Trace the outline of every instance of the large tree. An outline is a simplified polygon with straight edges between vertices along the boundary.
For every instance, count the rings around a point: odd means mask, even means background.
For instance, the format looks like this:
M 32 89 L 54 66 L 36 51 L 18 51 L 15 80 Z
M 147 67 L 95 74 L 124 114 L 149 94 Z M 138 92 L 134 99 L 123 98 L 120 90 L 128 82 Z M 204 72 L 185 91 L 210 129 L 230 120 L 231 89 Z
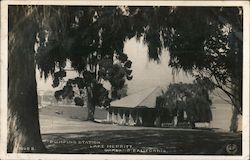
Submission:
M 175 32 L 170 47 L 170 66 L 176 69 L 182 69 L 186 71 L 192 71 L 193 75 L 207 78 L 213 83 L 215 87 L 221 90 L 227 97 L 221 97 L 224 99 L 229 99 L 229 103 L 233 105 L 233 115 L 231 119 L 231 123 L 230 130 L 234 132 L 237 131 L 237 118 L 238 114 L 242 114 L 242 75 L 243 53 L 242 46 L 243 48 L 242 33 L 243 19 L 242 8 L 238 7 L 227 7 L 205 8 L 179 8 L 174 11 L 175 15 L 174 32 Z M 182 17 L 181 19 L 177 17 Z
M 162 48 L 169 48 L 170 54 L 170 66 L 178 70 L 181 69 L 197 75 L 201 77 L 208 77 L 215 86 L 223 90 L 229 97 L 234 106 L 236 115 L 242 112 L 241 98 L 242 82 L 242 9 L 234 7 L 131 7 L 76 7 L 54 6 L 11 6 L 9 9 L 9 33 L 8 96 L 8 152 L 24 151 L 20 147 L 34 147 L 34 152 L 42 151 L 44 148 L 41 140 L 38 117 L 37 96 L 35 74 L 35 62 L 37 63 L 42 74 L 46 77 L 50 75 L 56 78 L 56 73 L 64 70 L 66 59 L 70 59 L 73 68 L 81 74 L 80 78 L 84 78 L 84 73 L 90 74 L 96 76 L 91 71 L 95 71 L 95 67 L 91 61 L 99 56 L 109 58 L 113 58 L 114 54 L 122 55 L 125 40 L 134 37 L 138 38 L 143 37 L 144 42 L 148 47 L 148 54 L 150 59 L 159 60 Z M 34 48 L 35 44 L 40 46 L 35 56 Z M 86 78 L 81 82 L 87 82 Z
M 40 39 L 44 39 L 44 43 L 40 45 L 36 59 L 37 63 L 42 75 L 46 77 L 51 74 L 53 78 L 53 86 L 57 87 L 60 82 L 65 82 L 62 77 L 66 77 L 66 73 L 65 68 L 66 60 L 70 60 L 72 69 L 78 72 L 79 76 L 73 79 L 69 79 L 66 83 L 65 87 L 55 93 L 56 99 L 68 98 L 74 98 L 77 104 L 83 105 L 84 92 L 87 98 L 88 120 L 94 120 L 94 112 L 96 106 L 108 106 L 109 104 L 108 93 L 102 85 L 103 81 L 108 81 L 111 85 L 111 91 L 112 99 L 120 98 L 119 91 L 124 87 L 126 79 L 131 80 L 132 79 L 131 72 L 131 62 L 123 51 L 124 43 L 127 38 L 129 38 L 129 29 L 124 27 L 128 20 L 128 16 L 125 15 L 121 8 L 117 7 L 67 7 L 70 17 L 66 25 L 64 32 L 60 33 L 58 29 L 48 29 L 49 35 L 41 34 Z M 78 89 L 77 94 L 74 90 L 75 85 Z M 53 38 L 58 36 L 61 38 Z
M 45 152 L 45 148 L 41 140 L 39 120 L 37 91 L 36 76 L 35 72 L 36 68 L 35 56 L 36 52 L 36 45 L 44 43 L 44 41 L 38 39 L 38 35 L 52 27 L 60 27 L 61 30 L 65 26 L 63 22 L 64 14 L 67 15 L 67 12 L 61 12 L 66 10 L 63 6 L 59 8 L 52 6 L 9 6 L 8 11 L 8 84 L 8 127 L 7 152 Z
M 94 7 L 36 6 L 11 6 L 9 9 L 9 28 L 8 32 L 9 38 L 9 49 L 8 80 L 9 78 L 8 89 L 8 152 L 41 152 L 45 150 L 41 139 L 39 122 L 36 81 L 35 78 L 35 63 L 37 63 L 42 75 L 46 78 L 51 74 L 54 78 L 54 85 L 58 85 L 56 81 L 65 74 L 64 70 L 66 59 L 70 59 L 72 63 L 72 67 L 85 77 L 78 77 L 78 80 L 84 78 L 80 83 L 86 87 L 93 100 L 94 92 L 99 95 L 99 90 L 93 90 L 93 88 L 103 89 L 103 87 L 95 81 L 89 81 L 91 77 L 97 75 L 96 65 L 92 60 L 98 56 L 105 58 L 112 59 L 115 53 L 122 63 L 124 63 L 122 68 L 131 68 L 131 61 L 126 60 L 126 55 L 122 52 L 125 39 L 125 35 L 118 31 L 116 36 L 108 36 L 117 29 L 116 25 L 125 26 L 126 22 L 119 24 L 119 21 L 113 20 L 120 10 L 115 7 L 110 8 Z M 120 81 L 114 81 L 115 76 L 107 77 L 104 73 L 103 78 L 113 82 L 112 87 L 119 87 L 124 85 L 124 77 L 131 80 L 131 70 L 122 70 L 127 73 L 120 78 L 123 84 L 115 83 Z M 95 14 L 100 8 L 103 14 L 101 19 L 98 23 L 94 23 Z M 93 46 L 92 43 L 94 43 L 99 46 Z M 114 22 L 112 26 L 110 22 Z M 116 68 L 112 64 L 112 68 Z M 89 66 L 90 69 L 86 71 Z M 95 71 L 93 74 L 93 67 Z
M 139 23 L 132 23 L 131 25 L 139 37 L 143 35 L 145 44 L 147 44 L 149 52 L 149 56 L 158 61 L 162 48 L 169 48 L 170 58 L 169 64 L 177 74 L 179 70 L 183 70 L 194 76 L 197 76 L 201 78 L 208 78 L 213 83 L 215 87 L 221 90 L 227 97 L 223 96 L 221 97 L 233 105 L 233 115 L 231 119 L 231 125 L 230 130 L 234 132 L 237 130 L 237 116 L 242 113 L 242 77 L 243 43 L 242 38 L 243 28 L 243 11 L 241 7 L 144 7 L 140 8 L 130 8 L 131 14 L 131 18 Z
M 38 113 L 38 109 L 37 92 L 35 74 L 34 45 L 36 41 L 35 36 L 39 29 L 38 23 L 37 23 L 34 15 L 36 11 L 35 8 L 30 8 L 26 6 L 9 6 L 9 18 L 8 25 L 9 23 L 8 34 L 8 41 L 9 45 L 8 50 L 8 96 L 8 142 L 7 146 L 8 152 L 26 152 L 27 148 L 29 147 L 33 148 L 27 152 L 40 152 L 45 150 L 44 146 L 41 140 Z

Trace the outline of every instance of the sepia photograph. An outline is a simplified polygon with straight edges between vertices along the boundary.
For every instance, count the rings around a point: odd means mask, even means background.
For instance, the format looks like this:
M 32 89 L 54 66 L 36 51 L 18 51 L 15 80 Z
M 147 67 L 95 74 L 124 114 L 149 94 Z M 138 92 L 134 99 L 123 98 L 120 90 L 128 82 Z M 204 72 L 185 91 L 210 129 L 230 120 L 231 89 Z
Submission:
M 249 145 L 248 139 L 244 140 L 244 133 L 249 134 L 249 122 L 244 120 L 249 111 L 249 76 L 249 69 L 249 58 L 245 44 L 245 22 L 249 7 L 240 4 L 218 5 L 184 5 L 161 3 L 113 3 L 73 4 L 57 1 L 53 4 L 19 3 L 5 3 L 6 17 L 6 56 L 1 55 L 1 63 L 5 58 L 6 62 L 1 64 L 1 75 L 7 73 L 5 79 L 1 76 L 1 121 L 1 144 L 5 146 L 6 150 L 1 152 L 12 155 L 21 153 L 28 155 L 39 154 L 48 155 L 81 155 L 120 156 L 133 155 L 138 157 L 147 155 L 152 156 L 159 155 L 184 157 L 188 155 L 199 156 L 207 156 L 236 157 L 240 159 L 249 158 L 249 151 L 244 150 L 243 146 Z M 249 48 L 249 36 L 247 40 Z

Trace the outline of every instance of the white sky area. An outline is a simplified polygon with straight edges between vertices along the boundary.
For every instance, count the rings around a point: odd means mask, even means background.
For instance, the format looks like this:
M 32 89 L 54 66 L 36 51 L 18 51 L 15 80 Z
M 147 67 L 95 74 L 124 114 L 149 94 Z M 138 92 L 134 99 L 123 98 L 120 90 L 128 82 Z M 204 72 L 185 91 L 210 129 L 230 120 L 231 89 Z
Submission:
M 128 57 L 132 62 L 132 67 L 133 73 L 132 71 L 133 78 L 131 81 L 127 81 L 128 87 L 128 93 L 139 91 L 144 89 L 147 88 L 158 86 L 160 86 L 164 88 L 168 86 L 171 83 L 173 83 L 172 69 L 168 65 L 169 57 L 169 53 L 167 50 L 163 50 L 160 60 L 160 64 L 155 61 L 152 61 L 154 60 L 149 61 L 148 54 L 148 49 L 146 45 L 144 45 L 142 41 L 138 42 L 136 42 L 135 38 L 133 38 L 125 43 L 125 45 L 124 52 L 127 53 Z M 176 76 L 175 77 L 175 82 L 192 82 L 192 77 L 185 74 L 186 73 L 181 72 Z
M 165 88 L 171 83 L 173 83 L 172 69 L 168 65 L 169 55 L 167 50 L 163 50 L 160 63 L 153 61 L 149 61 L 147 53 L 147 47 L 142 41 L 138 42 L 133 38 L 125 42 L 124 52 L 128 55 L 128 59 L 132 61 L 132 67 L 133 73 L 132 71 L 133 78 L 131 81 L 127 81 L 128 87 L 128 94 L 129 94 L 148 88 L 158 86 Z M 37 69 L 37 84 L 38 90 L 42 90 L 46 91 L 50 90 L 54 91 L 59 89 L 57 88 L 52 88 L 52 79 L 51 75 L 46 81 L 40 78 L 40 74 Z M 187 75 L 183 72 L 179 72 L 175 77 L 175 82 L 192 82 L 192 77 Z M 67 72 L 67 78 L 65 79 L 76 77 L 78 73 L 72 72 Z M 105 87 L 108 88 L 108 84 L 105 84 Z M 61 87 L 63 86 L 58 86 Z

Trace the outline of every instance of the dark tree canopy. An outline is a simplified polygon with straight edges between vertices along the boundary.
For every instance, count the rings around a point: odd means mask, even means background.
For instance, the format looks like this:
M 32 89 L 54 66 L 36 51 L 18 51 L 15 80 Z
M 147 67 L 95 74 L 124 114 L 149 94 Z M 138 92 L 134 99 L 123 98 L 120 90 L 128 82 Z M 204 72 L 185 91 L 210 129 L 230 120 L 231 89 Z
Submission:
M 197 79 L 192 83 L 174 83 L 169 85 L 167 91 L 163 92 L 161 96 L 157 97 L 158 104 L 157 108 L 158 107 L 166 108 L 175 115 L 181 117 L 180 115 L 185 111 L 187 115 L 187 119 L 191 122 L 210 122 L 212 119 L 212 115 L 210 105 L 211 107 L 212 103 L 210 96 L 208 95 L 213 91 L 214 87 L 211 83 L 207 78 L 203 78 L 205 79 Z
M 169 65 L 176 71 L 183 70 L 196 76 L 208 78 L 230 98 L 231 102 L 238 110 L 241 114 L 242 70 L 242 28 L 243 10 L 239 7 L 157 7 L 122 6 L 118 7 L 114 6 L 93 6 L 89 7 L 86 6 L 82 7 L 55 7 L 55 10 L 61 10 L 63 11 L 58 19 L 53 17 L 49 22 L 57 24 L 47 30 L 48 39 L 46 43 L 46 47 L 40 47 L 40 51 L 37 55 L 37 60 L 38 66 L 45 77 L 49 74 L 54 75 L 55 69 L 55 65 L 62 69 L 65 65 L 65 60 L 68 59 L 72 62 L 72 66 L 79 72 L 86 70 L 87 67 L 93 68 L 103 56 L 112 59 L 115 54 L 119 55 L 123 53 L 124 42 L 135 36 L 138 40 L 143 36 L 143 41 L 148 47 L 148 53 L 149 59 L 159 61 L 159 57 L 163 48 L 168 48 L 170 55 Z M 43 35 L 47 35 L 41 33 L 40 37 L 47 37 Z M 40 31 L 45 33 L 45 30 Z
M 175 35 L 169 48 L 170 52 L 170 66 L 176 69 L 182 69 L 186 71 L 192 71 L 194 75 L 201 77 L 208 77 L 212 83 L 213 82 L 215 86 L 222 90 L 230 99 L 232 103 L 241 114 L 242 108 L 241 102 L 242 100 L 242 67 L 243 53 L 242 48 L 243 44 L 242 37 L 243 29 L 242 31 L 243 21 L 242 8 L 233 7 L 215 8 L 202 8 L 192 9 L 183 7 L 175 10 L 177 16 L 182 17 L 178 22 L 178 17 L 176 17 L 177 21 L 175 26 Z
M 66 76 L 65 68 L 67 59 L 71 61 L 71 66 L 79 73 L 79 77 L 69 80 L 66 85 L 62 90 L 56 92 L 55 95 L 57 99 L 69 97 L 69 98 L 73 98 L 74 94 L 72 90 L 72 85 L 76 85 L 80 90 L 87 86 L 91 86 L 93 91 L 92 95 L 98 100 L 98 96 L 107 98 L 108 92 L 106 92 L 101 83 L 101 80 L 109 81 L 113 87 L 112 92 L 113 97 L 119 97 L 116 92 L 121 89 L 122 89 L 125 84 L 125 80 L 131 80 L 132 78 L 131 74 L 132 70 L 130 69 L 132 63 L 123 51 L 124 43 L 127 38 L 127 31 L 124 27 L 129 17 L 124 15 L 120 8 L 114 7 L 68 7 L 64 10 L 69 12 L 68 16 L 68 20 L 64 26 L 65 32 L 61 33 L 60 29 L 58 30 L 49 30 L 44 32 L 52 32 L 47 34 L 42 34 L 41 36 L 45 43 L 41 45 L 38 51 L 37 58 L 38 67 L 45 78 L 50 74 L 53 76 L 53 87 L 57 87 L 62 79 Z M 100 101 L 106 105 L 108 105 L 106 99 L 104 103 L 100 97 Z M 119 63 L 114 63 L 114 60 L 119 61 Z M 102 94 L 98 95 L 94 93 L 98 93 L 101 92 Z M 96 105 L 103 105 L 99 103 L 97 102 Z M 78 98 L 77 102 L 79 102 L 79 96 Z

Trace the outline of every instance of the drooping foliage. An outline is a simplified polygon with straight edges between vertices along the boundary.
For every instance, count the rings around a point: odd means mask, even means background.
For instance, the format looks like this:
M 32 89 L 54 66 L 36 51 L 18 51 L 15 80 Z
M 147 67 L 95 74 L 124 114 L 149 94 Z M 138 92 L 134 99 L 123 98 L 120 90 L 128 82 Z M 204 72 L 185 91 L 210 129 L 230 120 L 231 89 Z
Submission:
M 191 122 L 210 122 L 212 119 L 211 109 L 210 107 L 212 104 L 209 94 L 214 88 L 213 84 L 207 79 L 206 78 L 202 79 L 198 78 L 192 83 L 174 83 L 169 85 L 167 90 L 162 95 L 157 98 L 158 100 L 158 106 L 156 107 L 162 108 L 166 108 L 174 115 L 179 117 L 179 120 L 183 118 L 184 111 L 186 112 L 188 121 Z
M 177 69 L 190 70 L 194 71 L 193 73 L 201 77 L 207 77 L 215 86 L 219 88 L 230 98 L 231 102 L 238 110 L 240 114 L 242 110 L 241 100 L 242 84 L 242 60 L 243 55 L 242 46 L 242 8 L 237 8 L 226 7 L 224 8 L 201 8 L 190 11 L 189 8 L 183 8 L 175 9 L 176 15 L 180 15 L 185 19 L 176 22 L 175 32 L 176 32 L 170 47 L 170 66 Z
M 124 41 L 135 36 L 139 41 L 141 37 L 148 48 L 148 58 L 158 61 L 163 48 L 168 48 L 170 55 L 169 65 L 176 71 L 183 70 L 201 78 L 208 78 L 216 87 L 220 89 L 229 97 L 230 101 L 237 110 L 238 113 L 242 113 L 242 59 L 243 55 L 242 48 L 242 27 L 243 11 L 241 7 L 161 7 L 157 6 L 153 7 L 129 6 L 85 6 L 83 7 L 73 7 L 55 8 L 56 10 L 60 9 L 64 11 L 62 15 L 65 15 L 63 19 L 59 19 L 51 20 L 51 23 L 57 23 L 64 27 L 54 27 L 42 31 L 47 34 L 42 34 L 46 42 L 46 47 L 41 47 L 45 45 L 40 45 L 40 50 L 44 48 L 41 57 L 50 57 L 46 59 L 37 58 L 38 66 L 44 75 L 53 74 L 58 67 L 60 71 L 64 68 L 66 59 L 69 59 L 72 63 L 72 67 L 80 73 L 89 69 L 97 78 L 99 61 L 105 58 L 113 60 L 114 54 L 118 55 L 123 54 Z
M 140 26 L 136 25 L 139 28 L 144 28 L 142 29 L 138 29 L 139 33 L 138 35 L 143 35 L 145 44 L 149 47 L 149 56 L 153 59 L 157 59 L 161 52 L 161 49 L 165 47 L 169 49 L 170 57 L 169 65 L 176 71 L 183 70 L 195 76 L 208 78 L 215 86 L 223 91 L 227 95 L 230 100 L 230 102 L 238 111 L 238 113 L 242 113 L 242 67 L 243 53 L 242 49 L 243 43 L 242 39 L 243 11 L 241 7 L 150 7 L 152 8 L 143 7 L 138 9 L 133 17 L 137 17 L 140 22 L 138 22 Z M 150 49 L 151 47 L 155 49 Z
M 47 31 L 49 35 L 44 35 L 43 37 L 45 43 L 40 46 L 37 56 L 38 67 L 43 75 L 47 76 L 51 74 L 53 78 L 53 87 L 57 87 L 62 80 L 66 75 L 65 68 L 67 59 L 71 61 L 71 65 L 80 75 L 75 79 L 70 79 L 62 90 L 56 92 L 55 95 L 58 99 L 67 97 L 72 98 L 79 98 L 79 96 L 75 96 L 72 85 L 76 85 L 80 91 L 85 87 L 90 86 L 92 87 L 93 96 L 96 100 L 99 99 L 95 93 L 103 92 L 98 96 L 106 97 L 105 104 L 107 103 L 108 93 L 102 85 L 100 81 L 104 80 L 109 81 L 113 87 L 112 92 L 113 97 L 117 96 L 117 91 L 123 88 L 126 79 L 131 81 L 132 77 L 131 74 L 132 70 L 130 69 L 132 62 L 128 60 L 127 56 L 123 51 L 124 42 L 126 39 L 128 31 L 124 30 L 124 27 L 128 18 L 119 8 L 115 7 L 67 7 L 68 15 L 69 20 L 64 33 L 60 33 L 60 31 L 53 31 L 55 30 Z M 53 34 L 59 34 L 61 38 L 53 39 Z M 49 62 L 41 57 L 48 55 Z M 115 64 L 114 60 L 120 62 Z

